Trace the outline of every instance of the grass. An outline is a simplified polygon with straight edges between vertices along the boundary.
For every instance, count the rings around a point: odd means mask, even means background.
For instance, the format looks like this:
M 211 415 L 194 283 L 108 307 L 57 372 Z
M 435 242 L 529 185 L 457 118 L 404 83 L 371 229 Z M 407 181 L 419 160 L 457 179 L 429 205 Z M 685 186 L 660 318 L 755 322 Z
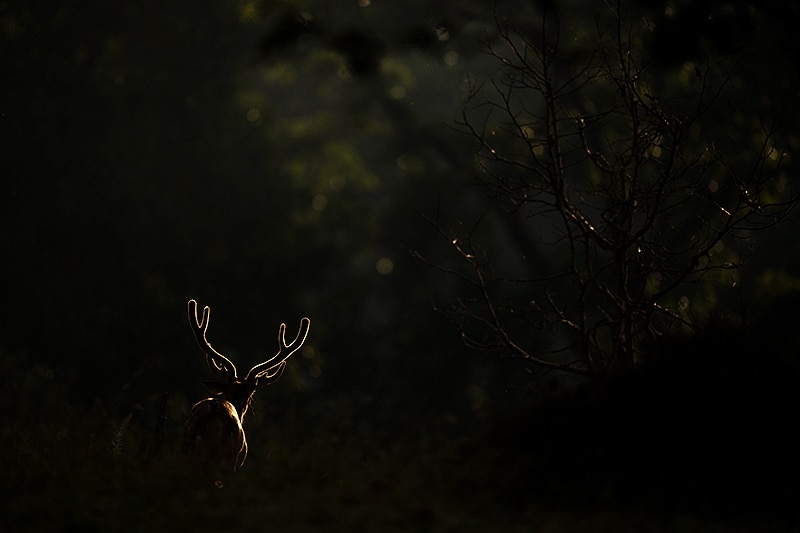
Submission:
M 181 421 L 169 420 L 166 444 L 157 456 L 148 457 L 152 431 L 143 416 L 109 415 L 104 401 L 85 407 L 70 398 L 69 383 L 61 383 L 46 368 L 28 367 L 7 359 L 8 380 L 0 398 L 5 415 L 0 426 L 4 529 L 11 531 L 113 532 L 118 531 L 460 531 L 593 532 L 597 531 L 680 532 L 792 531 L 797 515 L 793 489 L 770 506 L 759 496 L 794 478 L 796 463 L 776 473 L 782 459 L 758 457 L 765 450 L 792 450 L 792 444 L 756 447 L 754 457 L 735 457 L 750 448 L 736 445 L 733 453 L 719 453 L 714 467 L 704 471 L 706 460 L 692 456 L 703 435 L 691 434 L 682 453 L 677 449 L 687 428 L 696 433 L 698 424 L 641 423 L 653 409 L 638 412 L 634 418 L 601 415 L 608 411 L 629 411 L 639 397 L 593 391 L 552 400 L 532 410 L 499 420 L 446 415 L 435 410 L 398 420 L 386 412 L 383 421 L 358 411 L 348 399 L 321 400 L 327 407 L 299 408 L 290 415 L 295 424 L 255 414 L 247 424 L 250 453 L 243 469 L 219 483 L 190 469 L 169 443 L 176 442 Z M 741 482 L 736 481 L 737 464 L 725 471 L 727 459 L 764 462 L 764 472 L 753 468 Z M 706 447 L 729 441 L 717 436 Z
M 569 487 L 558 487 L 552 495 L 525 487 L 527 461 L 519 461 L 520 472 L 514 472 L 516 460 L 511 456 L 507 464 L 498 463 L 503 451 L 469 440 L 420 443 L 414 439 L 357 444 L 316 437 L 290 442 L 272 443 L 271 452 L 253 453 L 244 468 L 218 487 L 213 481 L 187 473 L 182 459 L 168 452 L 145 464 L 136 453 L 122 454 L 82 434 L 65 436 L 56 444 L 50 426 L 17 430 L 17 454 L 6 460 L 5 522 L 11 530 L 40 531 L 289 531 L 610 531 L 788 531 L 786 522 L 767 517 L 729 518 L 664 506 L 628 505 L 611 493 L 600 491 L 569 497 Z

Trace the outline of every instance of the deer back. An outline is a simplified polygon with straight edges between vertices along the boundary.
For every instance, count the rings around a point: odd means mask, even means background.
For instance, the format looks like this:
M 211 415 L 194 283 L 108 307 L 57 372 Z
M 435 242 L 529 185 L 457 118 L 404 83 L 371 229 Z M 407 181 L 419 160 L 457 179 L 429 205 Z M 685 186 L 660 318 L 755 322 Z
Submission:
M 185 425 L 182 443 L 182 450 L 193 457 L 200 465 L 211 467 L 218 465 L 225 465 L 233 469 L 239 469 L 243 464 L 247 455 L 247 445 L 246 438 L 239 415 L 233 405 L 224 399 L 214 398 L 207 398 L 195 404 Z

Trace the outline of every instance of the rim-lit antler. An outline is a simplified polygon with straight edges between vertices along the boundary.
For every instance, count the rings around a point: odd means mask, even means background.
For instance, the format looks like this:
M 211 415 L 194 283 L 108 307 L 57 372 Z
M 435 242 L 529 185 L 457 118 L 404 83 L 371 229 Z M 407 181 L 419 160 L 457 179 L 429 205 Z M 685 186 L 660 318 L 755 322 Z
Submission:
M 285 338 L 286 324 L 282 323 L 279 328 L 278 340 L 279 352 L 274 356 L 268 360 L 251 368 L 246 377 L 245 381 L 255 380 L 261 378 L 266 378 L 271 381 L 277 379 L 283 372 L 285 368 L 287 359 L 294 353 L 301 348 L 307 336 L 310 326 L 310 320 L 305 317 L 301 319 L 300 328 L 296 337 L 291 343 L 287 344 Z M 269 372 L 273 370 L 276 370 L 271 374 Z
M 206 337 L 206 333 L 210 320 L 210 306 L 204 306 L 201 320 L 198 320 L 197 309 L 198 303 L 192 298 L 188 303 L 188 314 L 190 325 L 199 346 L 206 356 L 206 359 L 209 366 L 219 377 L 229 382 L 233 382 L 237 381 L 237 372 L 234 364 L 227 358 L 215 350 L 210 344 Z
M 286 324 L 281 324 L 279 328 L 279 350 L 276 355 L 249 370 L 244 381 L 239 381 L 235 365 L 211 346 L 206 336 L 210 320 L 210 307 L 203 308 L 202 316 L 198 318 L 197 303 L 194 299 L 188 301 L 189 322 L 197 342 L 204 354 L 211 370 L 225 382 L 204 381 L 205 386 L 212 392 L 213 397 L 201 400 L 193 406 L 185 426 L 182 441 L 182 448 L 186 453 L 194 456 L 203 468 L 215 468 L 220 465 L 237 469 L 243 465 L 247 455 L 248 445 L 242 424 L 253 396 L 258 386 L 271 384 L 281 377 L 287 365 L 286 360 L 302 347 L 310 329 L 310 320 L 303 317 L 297 337 L 288 345 L 285 338 Z

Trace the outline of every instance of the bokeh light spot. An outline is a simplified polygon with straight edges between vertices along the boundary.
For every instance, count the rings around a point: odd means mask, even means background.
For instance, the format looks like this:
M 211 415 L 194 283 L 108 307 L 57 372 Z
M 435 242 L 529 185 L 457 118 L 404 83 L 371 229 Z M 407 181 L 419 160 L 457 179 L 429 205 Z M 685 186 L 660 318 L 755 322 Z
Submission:
M 376 263 L 376 268 L 378 272 L 382 275 L 387 275 L 391 274 L 394 268 L 393 260 L 385 257 L 381 257 Z

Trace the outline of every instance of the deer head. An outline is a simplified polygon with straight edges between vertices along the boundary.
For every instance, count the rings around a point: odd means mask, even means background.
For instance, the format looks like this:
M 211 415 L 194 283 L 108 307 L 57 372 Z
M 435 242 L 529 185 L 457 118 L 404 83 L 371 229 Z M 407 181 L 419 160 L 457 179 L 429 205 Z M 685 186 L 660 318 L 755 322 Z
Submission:
M 251 368 L 243 379 L 239 378 L 235 365 L 226 357 L 215 350 L 209 342 L 206 335 L 210 319 L 210 306 L 203 309 L 202 318 L 198 319 L 196 300 L 189 300 L 188 305 L 189 322 L 198 344 L 205 355 L 208 366 L 222 381 L 203 382 L 214 396 L 203 400 L 194 405 L 184 428 L 182 443 L 183 451 L 201 458 L 205 461 L 239 468 L 243 465 L 247 454 L 247 444 L 242 422 L 258 385 L 274 383 L 284 372 L 287 359 L 303 345 L 310 327 L 310 320 L 303 317 L 297 337 L 288 345 L 285 340 L 286 324 L 280 324 L 278 338 L 279 352 L 269 359 Z

